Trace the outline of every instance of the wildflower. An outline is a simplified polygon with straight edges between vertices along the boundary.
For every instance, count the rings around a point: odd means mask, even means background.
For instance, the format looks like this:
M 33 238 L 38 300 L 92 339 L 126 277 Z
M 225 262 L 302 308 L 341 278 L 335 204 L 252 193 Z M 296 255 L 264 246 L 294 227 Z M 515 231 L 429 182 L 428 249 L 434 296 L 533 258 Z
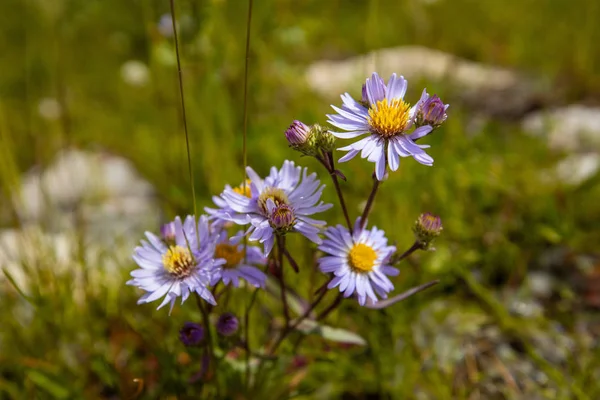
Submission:
M 328 115 L 328 122 L 334 126 L 348 132 L 331 132 L 336 138 L 351 139 L 366 134 L 370 135 L 350 145 L 339 149 L 349 152 L 338 161 L 347 161 L 353 158 L 360 152 L 362 157 L 375 164 L 376 179 L 383 180 L 388 162 L 391 170 L 396 171 L 399 166 L 399 157 L 406 157 L 411 156 L 420 163 L 426 165 L 433 165 L 433 159 L 423 149 L 430 146 L 418 145 L 413 141 L 430 133 L 433 127 L 427 125 L 421 126 L 409 133 L 414 124 L 414 117 L 416 109 L 403 100 L 407 87 L 407 81 L 401 76 L 392 75 L 387 86 L 377 73 L 373 73 L 371 79 L 367 79 L 363 89 L 363 94 L 361 102 L 357 102 L 347 92 L 341 96 L 343 102 L 342 109 L 332 106 L 337 113 Z
M 297 120 L 295 120 L 285 132 L 286 138 L 292 148 L 308 156 L 318 156 L 321 151 L 328 152 L 333 151 L 335 144 L 335 137 L 324 128 L 317 124 L 309 126 Z
M 324 233 L 326 238 L 318 249 L 328 254 L 318 260 L 320 270 L 325 273 L 333 273 L 334 277 L 328 285 L 329 289 L 339 286 L 339 290 L 344 293 L 344 297 L 348 297 L 356 292 L 358 296 L 359 305 L 365 305 L 368 296 L 374 303 L 378 300 L 376 294 L 383 298 L 387 298 L 387 293 L 393 290 L 394 286 L 387 276 L 395 276 L 400 272 L 389 264 L 390 257 L 397 249 L 393 246 L 387 246 L 387 240 L 383 231 L 373 227 L 370 231 L 360 227 L 360 219 L 358 217 L 353 232 L 349 232 L 347 227 L 340 225 L 327 228 Z
M 228 239 L 227 232 L 223 230 L 219 233 L 214 256 L 217 259 L 221 259 L 225 260 L 220 274 L 216 276 L 216 283 L 213 279 L 213 284 L 217 283 L 221 278 L 226 285 L 231 282 L 234 287 L 238 287 L 240 277 L 256 287 L 263 287 L 267 276 L 259 269 L 252 265 L 266 265 L 266 258 L 258 247 L 240 244 L 236 238 Z M 241 233 L 237 235 L 238 238 L 243 235 Z
M 163 224 L 161 227 L 160 231 L 162 239 L 168 244 L 171 244 L 175 242 L 176 234 L 175 227 L 175 223 L 173 222 L 168 222 L 170 223 Z
M 238 320 L 234 314 L 230 313 L 223 313 L 219 318 L 217 322 L 217 332 L 224 336 L 230 336 L 236 333 L 238 329 L 239 325 Z
M 213 208 L 205 207 L 205 211 L 209 214 L 209 219 L 212 223 L 212 227 L 219 228 L 234 220 L 239 224 L 244 225 L 246 220 L 245 216 L 237 216 L 236 213 L 221 196 L 213 196 L 212 198 L 217 208 Z M 229 185 L 225 185 L 224 192 L 228 191 L 232 191 L 242 196 L 250 198 L 251 196 L 250 186 L 251 182 L 248 178 L 245 182 L 234 188 Z
M 179 337 L 182 343 L 186 346 L 195 346 L 201 343 L 204 338 L 204 329 L 202 325 L 196 323 L 190 322 L 186 322 L 179 332 Z
M 219 198 L 213 200 L 221 208 L 217 210 L 207 210 L 214 218 L 234 222 L 241 225 L 252 224 L 247 232 L 251 241 L 257 241 L 264 243 L 266 256 L 271 252 L 276 235 L 284 235 L 290 232 L 299 232 L 317 244 L 321 243 L 318 233 L 325 222 L 312 219 L 310 215 L 329 209 L 332 205 L 319 202 L 324 187 L 313 173 L 308 176 L 306 168 L 296 167 L 294 162 L 286 160 L 280 170 L 272 167 L 269 175 L 263 181 L 252 168 L 248 167 L 247 172 L 250 179 L 250 196 L 241 194 L 234 190 L 226 188 Z
M 433 240 L 440 235 L 443 229 L 440 217 L 433 215 L 429 213 L 424 213 L 419 216 L 413 227 L 413 231 L 415 234 L 416 239 L 420 242 L 423 248 L 428 248 Z
M 415 124 L 418 126 L 422 126 L 429 125 L 435 128 L 439 127 L 447 118 L 446 111 L 449 106 L 448 104 L 445 105 L 437 95 L 429 96 L 425 90 L 424 90 L 420 99 L 416 106 Z
M 174 32 L 172 18 L 170 14 L 163 14 L 160 18 L 157 27 L 160 34 L 164 37 L 169 38 L 174 36 Z M 176 23 L 176 24 L 178 28 L 178 23 Z
M 141 240 L 142 245 L 137 247 L 134 252 L 133 258 L 140 268 L 131 272 L 132 279 L 126 283 L 138 287 L 147 292 L 138 300 L 138 304 L 151 302 L 165 296 L 158 309 L 169 303 L 171 311 L 177 297 L 182 297 L 182 304 L 188 297 L 191 292 L 195 292 L 208 302 L 216 305 L 215 299 L 207 287 L 215 274 L 220 274 L 220 265 L 226 261 L 214 259 L 215 239 L 209 233 L 207 217 L 202 216 L 196 227 L 195 217 L 187 216 L 183 225 L 179 216 L 174 220 L 175 236 L 174 244 L 167 244 L 151 232 L 146 232 L 147 241 Z

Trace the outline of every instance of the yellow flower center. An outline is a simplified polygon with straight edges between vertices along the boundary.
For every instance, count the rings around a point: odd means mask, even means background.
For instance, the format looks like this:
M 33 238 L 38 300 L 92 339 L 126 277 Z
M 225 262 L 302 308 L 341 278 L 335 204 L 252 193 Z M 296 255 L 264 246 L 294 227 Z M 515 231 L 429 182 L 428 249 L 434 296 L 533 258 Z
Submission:
M 348 255 L 348 261 L 352 270 L 355 272 L 364 273 L 369 272 L 373 269 L 375 261 L 377 257 L 375 250 L 371 247 L 362 243 L 360 243 L 353 246 Z
M 385 138 L 389 138 L 403 133 L 407 127 L 410 120 L 410 105 L 402 100 L 398 99 L 388 100 L 387 98 L 376 102 L 377 103 L 368 110 L 369 116 L 369 124 L 374 132 Z
M 215 251 L 215 258 L 220 258 L 224 259 L 227 263 L 222 268 L 233 268 L 237 266 L 241 262 L 245 255 L 244 249 L 238 251 L 238 246 L 225 243 L 217 244 Z
M 246 184 L 242 184 L 235 188 L 233 188 L 233 191 L 249 198 L 251 197 L 251 193 L 250 184 L 251 182 L 248 178 L 245 183 Z
M 275 206 L 278 206 L 284 204 L 289 206 L 289 201 L 287 196 L 283 190 L 278 188 L 268 187 L 260 194 L 258 200 L 258 204 L 263 213 L 266 215 L 269 213 L 266 207 L 267 200 L 270 199 L 274 202 Z
M 170 246 L 166 253 L 164 254 L 162 259 L 165 270 L 176 277 L 188 277 L 194 268 L 194 259 L 189 250 L 188 249 L 177 245 L 178 246 Z

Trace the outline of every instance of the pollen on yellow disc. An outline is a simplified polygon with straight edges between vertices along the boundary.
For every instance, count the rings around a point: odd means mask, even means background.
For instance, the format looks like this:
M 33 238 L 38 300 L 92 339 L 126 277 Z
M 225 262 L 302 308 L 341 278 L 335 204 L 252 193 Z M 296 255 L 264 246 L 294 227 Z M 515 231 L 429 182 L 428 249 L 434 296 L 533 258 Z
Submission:
M 363 243 L 360 243 L 353 246 L 348 255 L 348 262 L 351 268 L 356 272 L 369 272 L 373 269 L 377 255 L 373 248 Z
M 385 138 L 392 137 L 396 135 L 401 134 L 405 131 L 410 120 L 410 105 L 402 100 L 400 99 L 394 99 L 392 100 L 384 99 L 379 101 L 368 110 L 369 116 L 369 124 L 374 132 Z
M 223 267 L 226 268 L 230 268 L 235 267 L 241 262 L 245 255 L 244 250 L 238 250 L 238 246 L 225 243 L 217 244 L 215 251 L 215 258 L 220 258 L 225 259 L 226 263 Z
M 233 188 L 233 191 L 249 198 L 251 197 L 251 192 L 250 185 L 251 181 L 249 179 L 247 180 L 246 180 L 245 184 L 241 184 L 241 185 L 235 188 Z
M 165 270 L 171 274 L 177 276 L 188 276 L 194 267 L 194 260 L 189 250 L 181 246 L 171 246 L 163 256 L 162 260 Z

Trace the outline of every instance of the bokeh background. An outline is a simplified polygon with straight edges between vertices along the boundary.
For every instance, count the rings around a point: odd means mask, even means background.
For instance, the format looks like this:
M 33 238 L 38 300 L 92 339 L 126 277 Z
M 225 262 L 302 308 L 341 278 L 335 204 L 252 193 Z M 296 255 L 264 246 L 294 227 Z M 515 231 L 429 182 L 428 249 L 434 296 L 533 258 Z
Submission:
M 254 2 L 248 86 L 248 161 L 261 175 L 289 158 L 327 178 L 319 164 L 288 149 L 283 133 L 293 119 L 322 124 L 343 91 L 359 96 L 362 81 L 375 69 L 387 76 L 394 71 L 409 78 L 408 100 L 415 103 L 424 87 L 451 104 L 447 123 L 425 140 L 436 163 L 431 169 L 406 158 L 382 186 L 370 219 L 402 247 L 412 244 L 411 224 L 422 211 L 441 215 L 445 229 L 433 252 L 419 252 L 402 265 L 396 291 L 440 278 L 438 286 L 383 310 L 365 310 L 348 300 L 327 322 L 363 336 L 366 346 L 337 343 L 312 335 L 293 356 L 291 347 L 260 398 L 515 399 L 600 398 L 600 364 L 598 308 L 600 304 L 600 185 L 600 96 L 599 3 L 594 0 L 483 0 L 351 0 L 307 1 L 273 0 Z M 0 398 L 189 398 L 199 387 L 188 380 L 199 368 L 199 357 L 179 344 L 177 332 L 183 322 L 199 318 L 192 304 L 177 306 L 171 316 L 151 305 L 136 306 L 138 291 L 124 284 L 133 267 L 130 252 L 145 230 L 155 230 L 168 218 L 193 212 L 180 105 L 175 54 L 167 0 L 4 0 L 0 6 L 0 265 Z M 230 0 L 175 1 L 197 208 L 211 205 L 211 196 L 242 181 L 243 98 L 247 2 Z M 352 215 L 357 216 L 370 190 L 371 163 L 357 159 L 341 167 L 349 182 L 343 184 Z M 296 289 L 302 294 L 322 278 L 310 270 L 311 247 L 297 237 L 292 242 L 305 268 L 298 276 Z M 255 313 L 253 339 L 258 343 L 269 329 L 268 310 L 278 310 L 265 293 L 264 307 Z M 325 214 L 330 223 L 343 222 L 338 207 Z M 333 190 L 326 190 L 325 199 L 335 203 Z

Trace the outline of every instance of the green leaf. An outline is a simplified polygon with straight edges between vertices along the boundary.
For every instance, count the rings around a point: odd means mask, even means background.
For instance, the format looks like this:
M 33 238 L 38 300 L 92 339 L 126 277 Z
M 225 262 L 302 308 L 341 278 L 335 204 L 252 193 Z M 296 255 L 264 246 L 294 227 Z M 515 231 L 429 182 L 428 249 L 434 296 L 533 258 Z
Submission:
M 361 345 L 366 345 L 366 340 L 359 335 L 353 332 L 342 329 L 319 324 L 315 321 L 311 320 L 304 320 L 295 328 L 298 330 L 306 334 L 316 334 L 328 340 L 343 343 Z
M 32 381 L 37 386 L 53 396 L 54 398 L 63 399 L 69 397 L 69 390 L 53 380 L 49 377 L 36 370 L 30 370 L 27 374 L 28 379 Z

